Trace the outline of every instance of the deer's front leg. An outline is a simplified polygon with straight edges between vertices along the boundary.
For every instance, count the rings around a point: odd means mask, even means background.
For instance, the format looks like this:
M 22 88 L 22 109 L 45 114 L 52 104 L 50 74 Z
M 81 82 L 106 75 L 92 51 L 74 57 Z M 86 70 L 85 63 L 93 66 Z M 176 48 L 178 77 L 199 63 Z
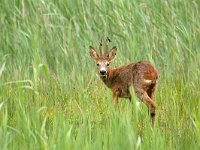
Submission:
M 116 106 L 118 102 L 118 96 L 114 94 L 113 95 L 113 102 L 114 106 Z
M 113 94 L 113 102 L 114 106 L 116 106 L 118 102 L 118 98 L 119 98 L 121 92 L 118 90 L 116 91 L 114 91 Z

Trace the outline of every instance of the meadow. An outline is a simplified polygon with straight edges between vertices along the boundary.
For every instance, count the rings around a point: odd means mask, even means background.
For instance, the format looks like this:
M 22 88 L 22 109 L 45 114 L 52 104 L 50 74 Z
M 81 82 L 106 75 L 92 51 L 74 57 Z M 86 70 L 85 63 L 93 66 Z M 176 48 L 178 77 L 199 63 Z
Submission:
M 175 149 L 188 150 L 200 149 L 200 0 L 194 0 L 67 0 L 0 0 L 0 149 L 77 149 L 151 149 Z M 103 84 L 96 74 L 96 65 L 89 55 L 89 48 L 90 44 L 98 50 L 99 40 L 108 37 L 112 39 L 110 46 L 118 46 L 117 55 L 111 66 L 115 67 L 140 60 L 149 60 L 159 72 L 159 80 L 155 95 L 155 101 L 157 105 L 156 119 L 154 129 L 151 128 L 146 106 L 137 99 L 132 89 L 133 99 L 131 103 L 125 99 L 121 99 L 117 107 L 113 108 L 111 91 Z

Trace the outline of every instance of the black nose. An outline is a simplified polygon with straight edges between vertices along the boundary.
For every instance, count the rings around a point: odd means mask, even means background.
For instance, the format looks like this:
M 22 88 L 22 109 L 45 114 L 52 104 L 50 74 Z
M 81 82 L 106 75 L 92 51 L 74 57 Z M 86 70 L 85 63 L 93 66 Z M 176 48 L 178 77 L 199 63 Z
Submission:
M 103 75 L 107 74 L 106 73 L 106 71 L 104 70 L 100 70 L 100 74 Z

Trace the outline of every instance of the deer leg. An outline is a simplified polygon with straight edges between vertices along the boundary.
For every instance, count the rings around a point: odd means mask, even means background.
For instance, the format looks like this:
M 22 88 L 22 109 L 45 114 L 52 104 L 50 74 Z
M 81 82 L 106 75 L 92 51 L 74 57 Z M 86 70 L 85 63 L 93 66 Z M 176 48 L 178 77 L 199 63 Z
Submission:
M 156 86 L 156 84 L 151 84 L 149 87 L 149 89 L 147 91 L 148 96 L 153 100 L 154 98 L 154 94 Z
M 115 107 L 118 103 L 118 96 L 114 94 L 113 95 L 113 103 Z
M 152 127 L 154 127 L 155 116 L 156 106 L 154 101 L 150 98 L 145 90 L 138 88 L 135 89 L 136 94 L 140 100 L 141 100 L 146 104 L 149 109 L 151 120 Z
M 154 103 L 155 105 L 154 98 L 154 94 L 156 86 L 156 84 L 151 84 L 153 85 L 150 85 L 149 89 L 147 91 L 148 96 L 149 96 Z M 152 112 L 151 115 L 154 123 L 155 117 L 155 111 L 152 115 Z
M 120 91 L 116 91 L 114 92 L 113 93 L 113 102 L 114 106 L 116 106 L 118 102 L 119 94 L 120 96 Z

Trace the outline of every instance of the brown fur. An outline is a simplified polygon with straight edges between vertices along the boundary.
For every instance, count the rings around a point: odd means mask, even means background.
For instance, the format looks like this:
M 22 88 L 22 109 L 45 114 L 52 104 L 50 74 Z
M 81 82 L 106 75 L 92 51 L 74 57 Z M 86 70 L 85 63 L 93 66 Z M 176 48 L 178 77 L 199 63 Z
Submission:
M 155 114 L 156 109 L 156 105 L 154 101 L 154 94 L 157 81 L 158 77 L 157 72 L 154 68 L 149 62 L 145 61 L 141 61 L 133 63 L 126 65 L 113 69 L 109 68 L 108 66 L 106 69 L 106 76 L 102 77 L 101 78 L 105 85 L 112 90 L 113 94 L 113 100 L 114 104 L 118 104 L 118 98 L 127 98 L 131 101 L 130 87 L 133 86 L 136 94 L 138 98 L 142 101 L 148 106 L 151 117 L 152 126 L 154 126 Z M 109 64 L 110 62 L 114 57 L 116 53 L 116 47 L 112 48 L 110 52 L 110 54 L 102 56 L 102 55 L 98 56 L 98 55 L 91 46 L 90 49 L 90 53 L 91 57 L 95 59 L 96 63 L 98 63 L 104 61 L 104 65 L 105 63 Z M 99 66 L 98 69 L 100 69 Z

